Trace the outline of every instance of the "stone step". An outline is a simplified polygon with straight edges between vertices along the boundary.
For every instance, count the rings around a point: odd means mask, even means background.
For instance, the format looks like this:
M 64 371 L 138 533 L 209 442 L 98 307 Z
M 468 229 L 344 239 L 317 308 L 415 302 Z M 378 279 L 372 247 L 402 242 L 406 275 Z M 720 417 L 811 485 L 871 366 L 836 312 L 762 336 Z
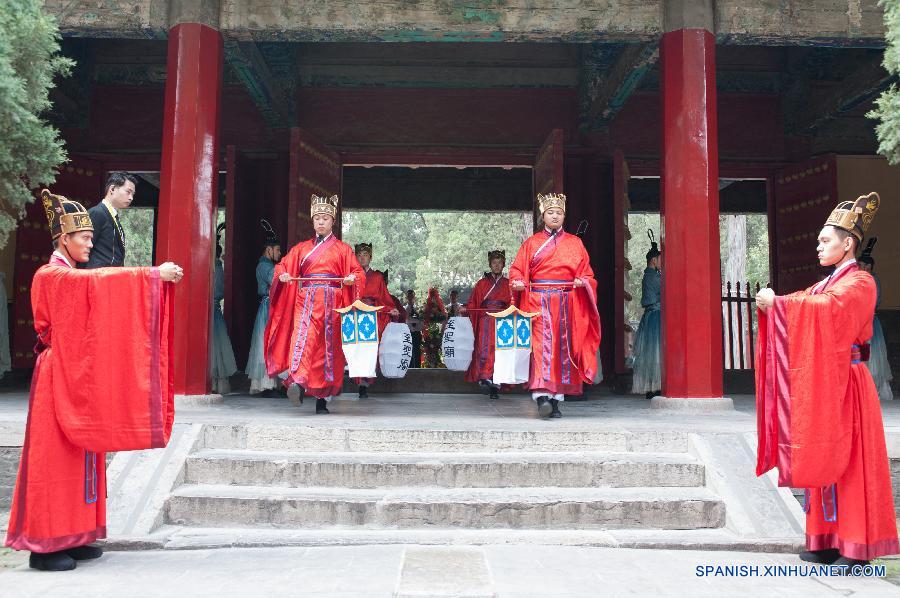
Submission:
M 460 452 L 557 451 L 588 451 L 684 453 L 688 451 L 688 432 L 671 429 L 622 430 L 616 429 L 586 430 L 554 425 L 558 422 L 539 421 L 528 425 L 540 427 L 529 429 L 473 429 L 411 428 L 355 427 L 336 425 L 223 424 L 213 423 L 205 425 L 201 447 L 206 448 L 266 451 L 344 452 Z M 494 427 L 498 423 L 487 420 Z
M 185 484 L 218 484 L 243 486 L 373 488 L 386 487 L 418 487 L 427 486 L 455 488 L 537 487 L 547 484 L 560 487 L 688 487 L 704 485 L 704 466 L 686 454 L 574 452 L 456 453 L 405 453 L 389 454 L 372 452 L 319 453 L 270 452 L 206 449 L 189 456 L 185 468 Z
M 798 553 L 805 546 L 802 534 L 785 537 L 743 537 L 726 528 L 706 528 L 685 530 L 631 529 L 468 529 L 427 528 L 405 529 L 332 528 L 328 529 L 221 527 L 187 527 L 164 524 L 147 537 L 110 536 L 104 545 L 107 550 L 138 550 L 159 549 L 182 550 L 247 547 L 398 545 L 504 545 L 569 546 L 656 549 L 669 549 L 782 553 Z
M 365 489 L 331 488 L 292 488 L 208 485 L 185 485 L 176 489 L 167 501 L 165 521 L 172 524 L 211 527 L 241 526 L 324 528 L 347 526 L 364 526 L 370 528 L 421 528 L 430 526 L 444 528 L 612 529 L 621 528 L 688 529 L 722 527 L 725 523 L 725 504 L 706 488 L 486 488 L 452 489 L 428 488 Z

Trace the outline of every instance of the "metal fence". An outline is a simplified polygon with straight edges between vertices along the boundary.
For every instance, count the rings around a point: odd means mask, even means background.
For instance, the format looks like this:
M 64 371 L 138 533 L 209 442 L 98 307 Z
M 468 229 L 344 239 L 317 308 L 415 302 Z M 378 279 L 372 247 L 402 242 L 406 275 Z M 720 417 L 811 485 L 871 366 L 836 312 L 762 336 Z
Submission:
M 723 287 L 722 303 L 723 319 L 723 341 L 724 365 L 725 369 L 737 370 L 742 369 L 753 369 L 755 365 L 755 345 L 757 330 L 757 322 L 755 304 L 755 295 L 761 288 L 760 283 L 756 283 L 754 291 L 751 287 L 751 282 L 746 283 L 726 281 Z

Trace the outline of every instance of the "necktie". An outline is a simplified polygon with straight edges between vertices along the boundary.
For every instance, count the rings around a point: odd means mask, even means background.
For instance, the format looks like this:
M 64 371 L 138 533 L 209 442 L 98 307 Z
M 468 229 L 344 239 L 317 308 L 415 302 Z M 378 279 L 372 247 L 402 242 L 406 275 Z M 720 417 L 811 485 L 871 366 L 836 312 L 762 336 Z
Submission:
M 120 236 L 123 248 L 125 245 L 125 238 L 124 231 L 121 225 L 118 215 L 115 215 L 114 218 L 116 226 Z

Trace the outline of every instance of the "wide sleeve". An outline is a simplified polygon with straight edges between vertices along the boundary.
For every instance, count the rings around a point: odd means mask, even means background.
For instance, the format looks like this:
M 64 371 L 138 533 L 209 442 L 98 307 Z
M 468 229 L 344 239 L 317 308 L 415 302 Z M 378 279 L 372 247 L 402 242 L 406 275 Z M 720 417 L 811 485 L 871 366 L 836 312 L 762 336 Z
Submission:
M 757 476 L 775 467 L 779 468 L 779 485 L 794 487 L 813 487 L 829 485 L 837 480 L 847 466 L 853 430 L 852 406 L 848 394 L 852 344 L 869 325 L 874 309 L 876 290 L 872 277 L 863 271 L 847 274 L 826 292 L 814 295 L 808 292 L 776 297 L 774 304 L 767 312 L 759 311 L 759 338 L 757 346 L 756 382 L 758 438 Z
M 661 279 L 657 270 L 645 271 L 642 280 L 642 287 L 641 306 L 645 308 L 651 306 L 660 302 L 661 288 Z
M 260 261 L 256 269 L 257 291 L 259 296 L 264 296 L 268 294 L 273 281 L 275 264 L 268 260 Z
M 91 270 L 48 268 L 41 272 L 43 301 L 50 306 L 51 325 L 43 337 L 50 345 L 54 405 L 60 427 L 73 444 L 90 451 L 103 452 L 165 447 L 169 439 L 174 419 L 172 345 L 172 284 L 161 281 L 157 268 L 103 268 Z
M 477 282 L 470 295 L 466 306 L 467 310 L 467 314 L 472 324 L 474 330 L 477 330 L 478 322 L 483 312 L 472 311 L 480 308 L 485 292 L 485 279 L 483 278 Z
M 293 317 L 296 292 L 292 293 L 291 289 L 295 288 L 295 282 L 282 283 L 279 279 L 280 274 L 287 273 L 294 277 L 298 276 L 302 243 L 294 246 L 282 260 L 274 266 L 273 276 L 269 290 L 269 317 L 266 327 L 264 337 L 265 359 L 268 376 L 275 376 L 288 369 L 289 346 L 293 328 Z
M 354 284 L 349 286 L 343 286 L 342 291 L 343 301 L 341 306 L 346 306 L 351 304 L 362 296 L 365 291 L 366 285 L 366 277 L 365 272 L 359 263 L 351 247 L 345 243 L 341 242 L 342 246 L 342 262 L 340 266 L 340 274 L 345 278 L 352 275 L 354 278 Z
M 582 281 L 585 285 L 575 289 L 574 304 L 576 315 L 573 324 L 573 351 L 577 366 L 585 383 L 592 384 L 597 370 L 597 363 L 596 356 L 599 346 L 601 334 L 599 311 L 597 305 L 597 284 L 590 263 L 589 255 L 580 240 L 578 240 L 580 248 L 578 264 L 576 270 L 576 278 Z
M 223 300 L 225 295 L 225 278 L 224 267 L 221 260 L 217 259 L 215 260 L 214 277 L 214 301 L 217 303 Z
M 519 249 L 513 262 L 509 269 L 509 280 L 511 284 L 516 281 L 520 281 L 527 284 L 530 280 L 530 263 L 531 259 L 530 242 L 530 237 L 522 245 Z M 518 293 L 518 304 L 519 308 L 527 310 L 529 305 L 529 291 L 527 285 L 524 291 L 518 292 L 510 289 L 513 297 Z

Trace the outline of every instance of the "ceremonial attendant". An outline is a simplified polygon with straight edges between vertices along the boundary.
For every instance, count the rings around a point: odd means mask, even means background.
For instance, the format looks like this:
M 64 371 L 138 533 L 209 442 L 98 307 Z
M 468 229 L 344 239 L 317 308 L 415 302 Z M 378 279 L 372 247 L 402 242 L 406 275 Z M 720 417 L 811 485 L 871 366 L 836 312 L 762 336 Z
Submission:
M 237 372 L 237 367 L 232 344 L 228 335 L 227 327 L 221 305 L 224 298 L 225 284 L 224 267 L 222 259 L 221 235 L 225 228 L 225 224 L 221 223 L 217 228 L 217 240 L 215 248 L 214 274 L 213 317 L 213 331 L 210 356 L 210 374 L 213 392 L 224 395 L 230 393 L 230 382 L 229 378 Z
M 112 172 L 106 182 L 104 199 L 88 211 L 94 230 L 93 247 L 88 261 L 79 267 L 96 268 L 113 266 L 120 267 L 124 265 L 126 242 L 120 219 L 121 212 L 130 206 L 133 200 L 138 180 L 133 175 L 124 172 Z
M 41 195 L 55 247 L 49 263 L 41 267 L 33 277 L 31 292 L 38 355 L 32 379 L 24 441 L 10 515 L 6 545 L 17 550 L 30 550 L 30 567 L 41 570 L 56 571 L 75 569 L 76 561 L 101 557 L 102 549 L 88 544 L 106 536 L 105 452 L 157 448 L 167 445 L 173 422 L 171 284 L 182 278 L 182 268 L 168 262 L 156 268 L 111 268 L 81 271 L 74 266 L 88 262 L 92 247 L 93 227 L 87 211 L 79 204 L 44 190 Z
M 388 291 L 385 280 L 381 272 L 370 268 L 372 253 L 372 243 L 360 243 L 355 245 L 354 249 L 356 257 L 365 274 L 365 288 L 361 292 L 361 300 L 365 303 L 372 306 L 381 306 L 385 308 L 377 313 L 379 338 L 380 338 L 390 319 L 399 317 L 399 311 L 395 306 L 392 298 Z M 355 380 L 359 386 L 359 398 L 368 398 L 367 388 L 375 380 L 371 378 L 360 378 Z
M 859 268 L 854 256 L 881 203 L 876 192 L 851 201 L 842 202 L 834 209 L 818 236 L 818 264 L 835 269 L 827 278 L 806 290 L 779 297 L 770 289 L 762 289 L 755 298 L 759 307 L 759 336 L 756 378 L 758 437 L 757 476 L 777 467 L 779 486 L 805 488 L 806 550 L 799 555 L 805 561 L 853 566 L 878 557 L 900 552 L 881 410 L 875 386 L 865 363 L 868 356 L 877 291 L 873 277 Z
M 430 287 L 424 309 L 424 328 L 423 332 L 424 368 L 435 368 L 442 367 L 441 350 L 441 345 L 444 328 L 447 320 L 447 314 L 445 306 L 436 287 Z
M 394 295 L 390 295 L 393 307 L 398 310 L 397 322 L 402 323 L 406 323 L 407 319 L 407 313 L 403 305 L 398 297 Z M 386 286 L 389 285 L 388 270 L 386 269 L 381 272 Z
M 488 251 L 489 272 L 485 272 L 483 277 L 475 286 L 466 305 L 461 310 L 464 315 L 468 314 L 472 322 L 475 341 L 475 346 L 472 361 L 464 379 L 469 382 L 475 382 L 490 388 L 490 399 L 498 399 L 499 386 L 492 382 L 494 366 L 495 340 L 495 319 L 489 316 L 488 312 L 501 312 L 510 305 L 511 298 L 508 278 L 502 275 L 505 264 L 505 250 Z
M 634 347 L 633 380 L 632 393 L 644 393 L 648 400 L 661 393 L 661 374 L 660 341 L 661 328 L 660 315 L 661 283 L 660 263 L 661 255 L 652 232 L 647 230 L 652 245 L 646 256 L 646 268 L 643 274 L 641 304 L 644 310 L 636 336 Z
M 870 359 L 866 362 L 876 386 L 880 400 L 893 400 L 893 393 L 891 388 L 892 374 L 890 364 L 887 358 L 886 347 L 883 331 L 877 312 L 873 318 L 873 331 L 870 343 Z M 874 273 L 875 261 L 871 254 L 878 239 L 872 236 L 858 261 L 861 269 L 872 274 L 876 284 L 877 293 L 876 306 L 876 311 L 880 303 L 881 293 L 880 278 Z
M 459 291 L 456 289 L 451 289 L 449 296 L 449 303 L 447 307 L 447 311 L 448 317 L 457 317 L 461 315 L 462 304 L 460 304 L 458 300 L 459 296 Z
M 562 417 L 558 405 L 568 395 L 582 395 L 584 382 L 592 384 L 597 370 L 596 355 L 600 340 L 600 321 L 596 301 L 596 284 L 587 252 L 578 236 L 566 233 L 563 228 L 567 198 L 562 194 L 538 194 L 538 201 L 544 226 L 543 230 L 531 236 L 523 243 L 509 272 L 511 291 L 520 293 L 518 307 L 525 312 L 540 313 L 532 321 L 532 357 L 528 387 L 541 415 L 556 418 Z
M 324 197 L 312 195 L 311 214 L 316 235 L 313 239 L 296 244 L 275 267 L 275 278 L 270 290 L 270 319 L 266 327 L 265 338 L 267 372 L 271 377 L 287 370 L 286 386 L 295 383 L 301 386 L 307 395 L 316 396 L 316 414 L 328 414 L 327 401 L 341 393 L 345 360 L 341 345 L 340 316 L 334 309 L 350 305 L 357 295 L 356 289 L 365 288 L 365 275 L 350 247 L 335 237 L 332 232 L 337 212 L 338 196 Z
M 256 267 L 256 280 L 259 305 L 254 323 L 246 369 L 246 373 L 250 381 L 250 395 L 270 396 L 272 392 L 277 386 L 279 380 L 277 376 L 270 376 L 267 371 L 264 350 L 264 339 L 266 326 L 269 318 L 269 291 L 273 281 L 276 263 L 281 259 L 281 248 L 279 240 L 270 223 L 266 219 L 261 219 L 260 223 L 265 235 L 263 252 Z
M 412 288 L 406 291 L 406 303 L 404 307 L 406 314 L 406 322 L 411 331 L 413 348 L 410 368 L 418 368 L 422 367 L 422 358 L 421 354 L 422 344 L 422 321 L 420 311 L 416 304 L 415 292 Z

